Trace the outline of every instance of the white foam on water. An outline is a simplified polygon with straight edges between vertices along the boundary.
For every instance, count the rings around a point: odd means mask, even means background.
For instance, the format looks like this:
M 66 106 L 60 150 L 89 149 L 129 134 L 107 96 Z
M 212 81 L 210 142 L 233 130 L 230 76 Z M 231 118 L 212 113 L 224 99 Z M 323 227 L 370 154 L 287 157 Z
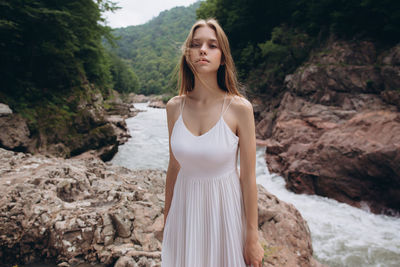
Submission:
M 392 217 L 384 215 L 377 215 L 370 212 L 367 204 L 363 202 L 362 209 L 356 208 L 329 198 L 315 195 L 296 194 L 286 189 L 284 178 L 276 174 L 270 174 L 263 159 L 265 149 L 258 149 L 257 154 L 257 182 L 263 186 L 270 192 L 283 201 L 293 204 L 299 211 L 309 226 L 313 243 L 314 257 L 321 262 L 327 264 L 332 267 L 339 266 L 353 267 L 368 266 L 372 266 L 376 267 L 383 266 L 388 267 L 393 266 L 400 267 L 400 218 Z

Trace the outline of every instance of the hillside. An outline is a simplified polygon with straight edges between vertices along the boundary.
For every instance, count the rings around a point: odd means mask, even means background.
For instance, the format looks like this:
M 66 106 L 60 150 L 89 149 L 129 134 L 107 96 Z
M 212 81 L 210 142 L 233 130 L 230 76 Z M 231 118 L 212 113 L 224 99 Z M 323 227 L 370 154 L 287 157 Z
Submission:
M 131 64 L 135 73 L 139 79 L 139 93 L 148 94 L 157 94 L 169 92 L 173 92 L 175 87 L 175 83 L 171 83 L 172 73 L 178 61 L 180 53 L 180 48 L 196 18 L 196 10 L 199 6 L 201 2 L 197 2 L 187 7 L 177 7 L 161 12 L 157 17 L 142 25 L 114 29 L 112 33 L 122 39 L 116 41 L 118 48 L 107 47 Z

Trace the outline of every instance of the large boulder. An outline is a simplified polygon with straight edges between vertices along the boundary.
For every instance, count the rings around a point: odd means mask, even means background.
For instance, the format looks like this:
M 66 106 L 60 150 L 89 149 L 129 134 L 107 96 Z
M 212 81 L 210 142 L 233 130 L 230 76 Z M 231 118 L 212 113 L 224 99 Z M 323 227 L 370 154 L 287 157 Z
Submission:
M 303 267 L 321 267 L 326 266 L 314 260 L 311 235 L 307 222 L 303 219 L 299 211 L 293 205 L 280 200 L 275 196 L 267 191 L 263 186 L 257 184 L 258 190 L 258 222 L 260 239 L 265 251 L 264 256 L 265 261 L 263 266 L 273 267 L 277 266 L 288 267 L 296 266 Z
M 0 146 L 6 149 L 18 151 L 23 152 L 27 151 L 29 145 L 30 139 L 30 132 L 27 124 L 25 120 L 18 114 L 13 113 L 9 106 L 0 102 L 0 129 L 1 127 L 0 136 Z

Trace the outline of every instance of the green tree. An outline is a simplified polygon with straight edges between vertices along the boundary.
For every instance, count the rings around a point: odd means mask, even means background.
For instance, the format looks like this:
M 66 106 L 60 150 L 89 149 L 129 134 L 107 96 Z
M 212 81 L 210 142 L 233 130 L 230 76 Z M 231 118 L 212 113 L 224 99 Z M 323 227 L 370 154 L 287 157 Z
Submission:
M 137 93 L 139 89 L 139 81 L 137 75 L 133 72 L 132 68 L 128 62 L 126 62 L 115 54 L 109 51 L 109 55 L 111 63 L 111 72 L 113 84 L 113 89 L 121 93 L 129 93 L 133 92 Z
M 7 1 L 1 0 L 0 4 L 1 16 L 0 20 L 1 46 L 0 54 L 2 58 L 0 69 L 4 78 L 2 86 L 2 91 L 10 95 L 25 95 L 33 99 L 37 99 L 47 95 L 51 95 L 52 91 L 68 90 L 72 87 L 80 85 L 83 81 L 88 80 L 104 88 L 111 84 L 111 77 L 104 50 L 100 39 L 104 36 L 112 42 L 111 28 L 99 24 L 103 19 L 100 12 L 117 9 L 116 5 L 108 0 L 82 0 L 60 1 L 44 0 L 40 1 L 28 0 L 19 0 Z

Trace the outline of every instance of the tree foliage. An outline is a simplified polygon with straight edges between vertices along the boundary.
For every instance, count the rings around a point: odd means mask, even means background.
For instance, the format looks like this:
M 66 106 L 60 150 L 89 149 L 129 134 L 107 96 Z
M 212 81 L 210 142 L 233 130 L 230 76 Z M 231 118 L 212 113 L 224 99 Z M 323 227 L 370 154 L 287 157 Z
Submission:
M 109 51 L 109 55 L 111 63 L 111 72 L 113 79 L 113 89 L 121 93 L 130 93 L 132 92 L 137 93 L 139 88 L 139 80 L 136 74 L 134 73 L 132 68 L 129 63 L 119 57 L 115 54 Z
M 244 47 L 248 41 L 255 43 L 269 39 L 273 28 L 283 24 L 300 29 L 313 36 L 326 36 L 332 33 L 342 38 L 368 38 L 393 44 L 399 41 L 400 31 L 400 2 L 396 0 L 322 0 L 318 1 L 300 0 L 288 0 L 284 1 L 274 0 L 209 0 L 202 2 L 197 12 L 197 18 L 216 17 L 229 35 L 233 47 Z
M 102 36 L 112 41 L 111 28 L 97 23 L 105 20 L 101 16 L 102 11 L 117 9 L 114 3 L 108 0 L 77 0 L 63 1 L 43 0 L 39 1 L 29 0 L 16 0 L 10 1 L 0 0 L 0 33 L 2 37 L 0 41 L 0 52 L 1 60 L 0 69 L 3 78 L 2 85 L 2 91 L 9 95 L 29 95 L 33 100 L 55 91 L 68 90 L 74 86 L 78 86 L 86 79 L 102 88 L 112 85 L 109 61 L 101 42 Z
M 110 50 L 114 52 L 132 66 L 133 70 L 138 76 L 140 85 L 138 93 L 149 94 L 172 93 L 176 93 L 176 81 L 173 72 L 178 62 L 179 57 L 181 53 L 180 48 L 196 18 L 195 11 L 201 3 L 197 2 L 187 7 L 176 7 L 166 11 L 161 12 L 157 17 L 142 25 L 114 29 L 112 33 L 120 38 L 116 41 L 117 47 L 115 48 L 109 47 Z
M 196 13 L 198 18 L 204 18 L 213 17 L 217 19 L 227 34 L 232 48 L 232 53 L 238 68 L 240 78 L 253 86 L 253 93 L 276 93 L 277 88 L 281 87 L 285 75 L 291 72 L 305 60 L 313 46 L 318 45 L 331 35 L 344 39 L 366 39 L 371 40 L 382 46 L 395 44 L 399 42 L 400 32 L 400 2 L 396 0 L 323 0 L 318 1 L 300 0 L 209 0 L 202 2 Z

